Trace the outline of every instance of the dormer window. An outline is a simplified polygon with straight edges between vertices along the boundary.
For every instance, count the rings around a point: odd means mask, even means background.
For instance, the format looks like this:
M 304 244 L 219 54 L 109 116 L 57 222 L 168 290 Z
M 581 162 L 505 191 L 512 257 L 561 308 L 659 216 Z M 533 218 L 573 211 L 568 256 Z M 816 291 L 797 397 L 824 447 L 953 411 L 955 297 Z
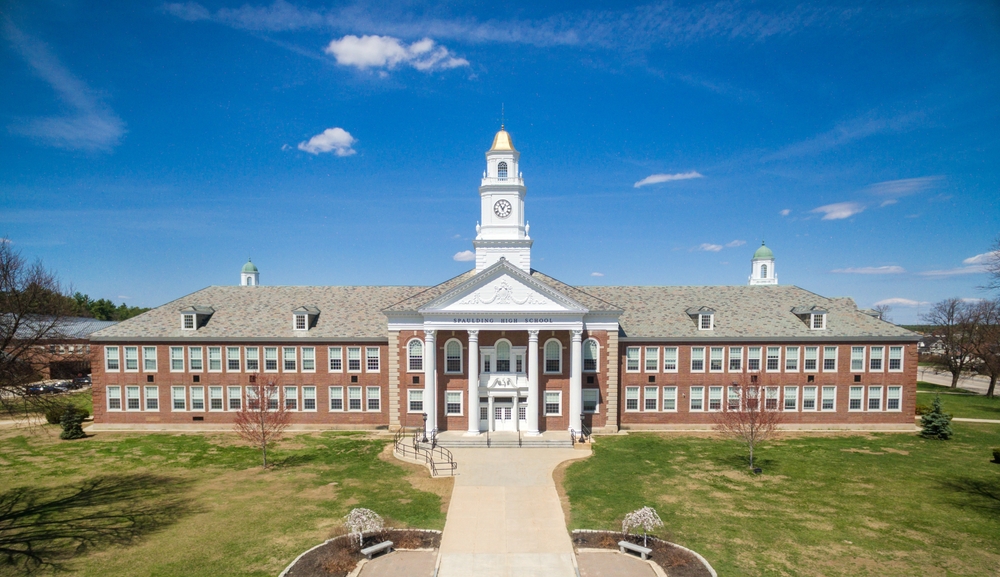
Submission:
M 713 315 L 709 313 L 703 313 L 699 315 L 699 330 L 711 330 L 713 327 Z
M 821 330 L 825 329 L 826 315 L 825 313 L 812 313 L 811 316 L 811 329 L 816 330 Z
M 690 316 L 697 326 L 698 330 L 714 330 L 714 316 L 715 310 L 707 306 L 706 306 L 688 308 L 685 312 Z
M 810 330 L 826 330 L 826 318 L 828 311 L 824 308 L 818 305 L 812 306 L 798 306 L 793 308 L 791 312 L 799 317 L 801 321 L 805 323 Z
M 294 314 L 294 330 L 307 330 L 308 326 L 308 318 L 306 314 Z
M 298 331 L 307 331 L 314 326 L 320 312 L 318 308 L 313 306 L 300 306 L 292 311 L 293 315 L 292 322 L 293 330 Z
M 192 330 L 196 329 L 196 315 L 192 314 L 183 314 L 182 317 L 182 329 L 187 330 Z
M 182 330 L 196 330 L 203 326 L 205 326 L 215 311 L 213 307 L 209 306 L 195 305 L 181 310 L 181 326 Z

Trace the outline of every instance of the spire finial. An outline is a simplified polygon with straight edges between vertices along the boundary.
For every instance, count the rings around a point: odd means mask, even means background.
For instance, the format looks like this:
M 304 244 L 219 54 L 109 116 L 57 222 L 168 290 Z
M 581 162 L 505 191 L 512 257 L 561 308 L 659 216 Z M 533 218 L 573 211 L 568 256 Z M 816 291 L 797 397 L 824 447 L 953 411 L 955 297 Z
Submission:
M 505 121 L 504 108 L 504 103 L 502 103 L 501 116 L 501 130 L 504 130 Z

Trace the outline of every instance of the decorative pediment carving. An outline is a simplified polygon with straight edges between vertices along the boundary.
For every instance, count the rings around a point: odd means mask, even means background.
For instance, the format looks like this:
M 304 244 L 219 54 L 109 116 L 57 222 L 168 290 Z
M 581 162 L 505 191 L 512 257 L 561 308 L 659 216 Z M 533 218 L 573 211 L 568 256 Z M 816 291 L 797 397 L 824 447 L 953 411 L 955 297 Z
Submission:
M 520 299 L 515 296 L 514 288 L 504 279 L 500 283 L 493 286 L 491 292 L 490 287 L 486 287 L 482 290 L 477 291 L 458 302 L 458 304 L 467 305 L 488 305 L 495 304 L 508 305 L 512 304 L 520 306 L 527 305 L 543 305 L 550 304 L 549 300 L 540 297 L 533 292 L 529 292 L 527 295 Z

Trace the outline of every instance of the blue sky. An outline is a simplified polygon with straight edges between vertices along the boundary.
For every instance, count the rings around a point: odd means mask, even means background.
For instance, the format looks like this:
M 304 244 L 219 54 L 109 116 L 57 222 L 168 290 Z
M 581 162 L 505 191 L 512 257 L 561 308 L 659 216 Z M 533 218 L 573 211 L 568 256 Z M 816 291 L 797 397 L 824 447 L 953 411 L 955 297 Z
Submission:
M 479 208 L 478 182 L 501 112 L 522 156 L 535 267 L 571 284 L 745 284 L 753 251 L 763 237 L 776 253 L 778 279 L 829 296 L 853 296 L 861 307 L 890 301 L 895 322 L 911 322 L 933 302 L 947 297 L 980 298 L 983 261 L 1000 229 L 1000 8 L 992 2 L 825 3 L 527 3 L 523 6 L 482 2 L 449 7 L 406 3 L 31 1 L 4 3 L 0 31 L 0 229 L 26 256 L 38 257 L 78 291 L 135 305 L 156 306 L 210 284 L 237 284 L 240 267 L 251 254 L 266 284 L 436 284 L 471 267 L 455 255 L 470 248 Z

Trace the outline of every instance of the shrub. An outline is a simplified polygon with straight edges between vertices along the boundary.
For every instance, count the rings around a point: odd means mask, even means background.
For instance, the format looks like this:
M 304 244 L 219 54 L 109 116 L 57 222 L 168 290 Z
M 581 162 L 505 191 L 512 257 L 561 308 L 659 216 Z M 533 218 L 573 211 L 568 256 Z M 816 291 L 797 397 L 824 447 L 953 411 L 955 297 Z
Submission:
M 84 438 L 85 436 L 81 426 L 83 419 L 84 412 L 71 405 L 66 407 L 61 419 L 62 432 L 60 434 L 60 439 L 68 440 L 75 439 Z
M 931 412 L 931 406 L 924 404 L 917 404 L 915 408 L 915 415 L 919 416 L 927 414 Z
M 84 420 L 90 416 L 88 410 L 76 407 L 72 405 L 61 405 L 61 404 L 48 408 L 45 413 L 45 419 L 50 424 L 60 424 L 63 415 L 69 407 L 73 407 L 75 411 L 82 415 L 81 420 Z
M 922 416 L 921 421 L 923 429 L 920 435 L 926 438 L 934 438 L 944 440 L 949 439 L 952 435 L 952 428 L 950 427 L 951 415 L 945 414 L 942 409 L 940 395 L 936 395 L 930 412 Z
M 992 452 L 993 456 L 993 462 L 996 463 L 1000 464 L 1000 448 L 993 448 Z

